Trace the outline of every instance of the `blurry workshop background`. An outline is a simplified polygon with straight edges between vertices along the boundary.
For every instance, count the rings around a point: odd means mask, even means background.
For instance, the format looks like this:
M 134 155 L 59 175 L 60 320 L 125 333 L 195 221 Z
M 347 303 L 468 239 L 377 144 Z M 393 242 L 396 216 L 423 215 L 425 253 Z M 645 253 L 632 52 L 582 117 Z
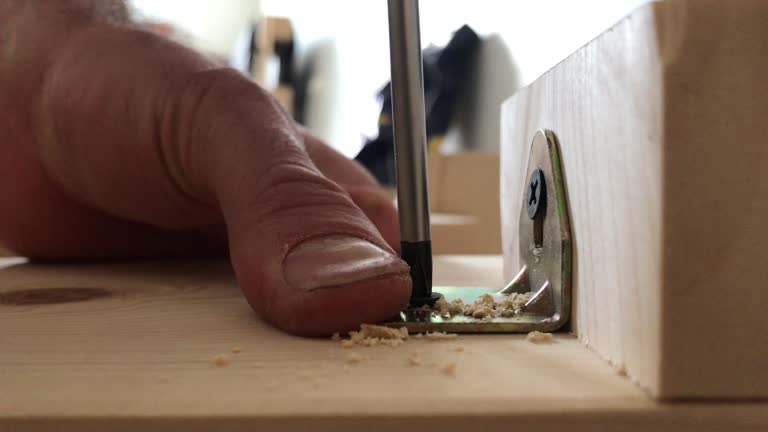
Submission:
M 433 217 L 433 241 L 436 253 L 500 253 L 499 180 L 500 105 L 504 100 L 637 7 L 646 0 L 472 0 L 421 0 L 422 47 L 426 50 L 445 47 L 456 31 L 466 25 L 479 37 L 479 42 L 455 53 L 448 71 L 438 68 L 431 83 L 439 82 L 437 92 L 450 91 L 447 107 L 437 107 L 432 120 L 438 121 L 436 137 L 430 136 L 430 182 Z M 381 116 L 382 100 L 378 95 L 390 79 L 386 0 L 353 1 L 349 0 L 130 0 L 136 19 L 245 72 L 270 89 L 302 124 L 348 157 L 357 157 L 366 142 L 373 141 L 387 125 L 386 115 Z M 386 166 L 376 176 L 387 184 Z M 430 71 L 424 69 L 429 88 Z

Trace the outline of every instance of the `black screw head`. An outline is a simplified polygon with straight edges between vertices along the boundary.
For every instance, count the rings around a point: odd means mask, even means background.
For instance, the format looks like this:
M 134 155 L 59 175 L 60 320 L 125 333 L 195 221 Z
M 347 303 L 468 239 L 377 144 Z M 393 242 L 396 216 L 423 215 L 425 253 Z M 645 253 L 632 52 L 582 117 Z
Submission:
M 526 199 L 527 207 L 527 212 L 530 219 L 534 219 L 538 215 L 544 211 L 546 204 L 546 187 L 544 173 L 540 168 L 537 168 L 531 175 L 528 186 Z

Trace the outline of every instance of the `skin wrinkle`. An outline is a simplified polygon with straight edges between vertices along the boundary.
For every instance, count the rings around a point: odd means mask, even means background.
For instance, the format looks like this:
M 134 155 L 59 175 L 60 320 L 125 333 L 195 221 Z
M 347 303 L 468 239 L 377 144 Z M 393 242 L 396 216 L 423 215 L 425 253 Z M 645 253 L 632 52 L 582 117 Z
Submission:
M 235 182 L 235 186 L 230 186 L 228 195 L 235 191 L 240 207 L 255 209 L 262 205 L 261 203 L 276 186 L 298 183 L 318 186 L 323 190 L 338 187 L 335 183 L 328 179 L 316 176 L 316 170 L 312 170 L 304 163 L 297 160 L 290 154 L 257 174 L 259 178 L 253 179 L 256 174 L 255 170 L 242 172 L 242 177 Z M 298 148 L 295 152 L 301 152 Z M 278 138 L 273 142 L 278 142 Z
M 246 212 L 251 215 L 257 223 L 264 220 L 282 220 L 281 215 L 296 211 L 301 213 L 314 212 L 321 208 L 325 211 L 330 211 L 334 208 L 347 211 L 354 207 L 354 202 L 349 194 L 329 180 L 314 176 L 300 179 L 291 173 L 273 173 L 277 168 L 282 170 L 296 166 L 289 164 L 278 164 L 262 177 L 263 184 L 254 188 L 255 193 L 251 194 L 249 200 L 243 202 Z M 300 202 L 286 201 L 281 197 L 299 195 L 300 193 L 309 197 Z M 338 231 L 323 231 L 328 234 L 342 233 Z M 376 229 L 371 222 L 370 229 Z M 305 170 L 304 166 L 299 166 L 300 169 Z M 367 240 L 371 240 L 369 235 Z
M 185 173 L 191 165 L 190 158 L 190 140 L 178 132 L 185 129 L 184 120 L 186 116 L 181 114 L 184 110 L 182 103 L 184 96 L 180 97 L 169 97 L 160 105 L 163 106 L 162 113 L 158 120 L 159 125 L 156 146 L 161 161 L 165 171 L 178 191 L 193 203 L 213 210 L 212 205 L 216 204 L 212 192 L 208 198 L 195 195 L 194 190 L 201 190 L 200 187 L 196 189 L 189 184 L 193 177 Z M 203 91 L 190 103 L 192 107 L 190 117 L 194 120 L 196 111 L 211 89 L 210 85 Z M 182 87 L 180 94 L 184 94 L 189 83 Z M 192 76 L 191 81 L 196 78 Z M 177 125 L 181 125 L 180 129 Z
M 189 182 L 209 190 L 208 194 L 221 196 L 226 188 L 241 184 L 251 185 L 246 188 L 236 186 L 234 190 L 251 189 L 247 196 L 259 195 L 261 188 L 258 184 L 269 183 L 269 173 L 272 169 L 295 164 L 305 168 L 312 164 L 301 160 L 306 154 L 303 150 L 301 140 L 295 138 L 296 130 L 285 126 L 288 122 L 271 114 L 259 116 L 256 123 L 248 126 L 248 130 L 254 131 L 249 135 L 260 139 L 238 139 L 234 137 L 229 143 L 221 142 L 217 137 L 232 135 L 230 131 L 237 130 L 244 126 L 234 123 L 238 113 L 268 111 L 278 102 L 263 90 L 248 86 L 247 90 L 250 97 L 243 101 L 235 102 L 242 93 L 239 89 L 231 89 L 232 83 L 226 79 L 236 77 L 238 86 L 242 87 L 242 77 L 234 72 L 220 69 L 199 72 L 185 89 L 179 103 L 179 111 L 184 112 L 181 125 L 190 124 L 182 129 L 192 131 L 191 135 L 202 139 L 185 139 L 175 145 L 188 149 L 185 153 L 187 162 L 182 165 L 182 171 L 186 168 L 187 178 L 196 179 Z M 221 160 L 225 160 L 233 152 L 245 153 L 254 151 L 257 146 L 263 160 L 270 162 L 268 167 L 254 166 L 252 170 L 240 172 L 243 178 L 233 181 L 234 174 L 228 165 L 222 166 Z M 226 107 L 233 115 L 224 117 L 216 108 Z M 226 185 L 216 183 L 217 178 L 227 180 Z M 257 174 L 263 179 L 255 181 L 249 177 Z M 214 178 L 205 178 L 205 174 L 194 175 L 199 172 L 211 174 Z M 198 119 L 216 119 L 210 122 L 198 121 Z M 200 129 L 204 125 L 211 125 L 210 129 Z M 249 109 L 242 108 L 244 103 Z M 191 97 L 194 102 L 188 102 Z
M 43 146 L 48 149 L 48 157 L 43 158 L 56 179 L 61 180 L 69 191 L 89 191 L 87 205 L 98 205 L 102 195 L 108 192 L 100 180 L 89 174 L 88 155 L 78 156 L 78 149 L 91 151 L 86 147 L 75 145 L 74 141 L 78 140 L 80 131 L 74 126 L 79 117 L 100 111 L 108 124 L 115 124 L 117 128 L 109 133 L 114 134 L 125 128 L 125 122 L 134 123 L 138 120 L 155 120 L 160 116 L 152 116 L 152 112 L 160 113 L 160 103 L 163 97 L 172 98 L 178 97 L 173 88 L 155 94 L 154 98 L 141 97 L 141 92 L 128 87 L 118 90 L 130 98 L 118 101 L 106 100 L 98 97 L 110 83 L 104 81 L 96 82 L 85 101 L 71 99 L 71 89 L 56 83 L 60 81 L 71 82 L 72 78 L 80 73 L 83 66 L 72 68 L 71 64 L 78 64 L 76 48 L 93 36 L 92 32 L 99 32 L 100 28 L 93 28 L 74 38 L 62 52 L 61 57 L 65 60 L 53 69 L 47 85 L 48 104 L 54 112 L 50 115 L 64 125 L 53 124 L 55 129 L 65 134 L 65 140 L 58 139 Z M 182 223 L 187 227 L 211 223 L 218 213 L 209 206 L 204 206 L 180 193 L 171 176 L 158 176 L 163 180 L 152 187 L 157 191 L 150 195 L 158 197 L 158 202 L 170 202 L 175 208 L 169 210 L 176 214 L 183 213 L 195 217 Z M 121 30 L 117 38 L 138 36 L 141 44 L 155 51 L 171 44 L 145 32 L 131 29 Z M 178 228 L 181 221 L 173 215 L 150 219 L 131 217 L 133 221 L 169 228 Z M 156 149 L 157 143 L 145 137 L 158 137 L 151 122 L 140 122 L 151 127 L 141 130 L 133 130 L 139 141 L 143 141 L 148 148 Z M 163 159 L 159 157 L 151 158 L 144 156 L 144 160 L 150 161 L 153 165 L 144 168 L 163 170 Z M 65 160 L 78 162 L 80 167 L 67 166 Z M 126 75 L 124 81 L 129 82 L 130 75 Z M 105 47 L 100 46 L 99 50 L 105 53 Z M 105 136 L 106 139 L 112 140 L 113 136 Z M 110 212 L 114 217 L 121 215 Z M 69 178 L 75 181 L 65 181 Z
M 306 200 L 299 203 L 291 202 L 271 206 L 255 214 L 265 218 L 274 217 L 282 213 L 293 210 L 310 209 L 316 208 L 320 206 L 327 208 L 331 208 L 335 206 L 346 209 L 352 202 L 340 204 L 337 198 L 344 193 L 342 192 L 338 192 L 332 196 L 320 197 L 313 197 L 312 200 Z M 276 191 L 274 195 L 280 195 Z

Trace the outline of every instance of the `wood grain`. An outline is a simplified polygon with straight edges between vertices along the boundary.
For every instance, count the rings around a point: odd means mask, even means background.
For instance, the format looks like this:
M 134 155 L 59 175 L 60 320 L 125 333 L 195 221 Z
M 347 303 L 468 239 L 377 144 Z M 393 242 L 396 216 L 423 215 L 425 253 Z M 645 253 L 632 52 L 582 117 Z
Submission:
M 0 270 L 0 368 L 0 431 L 220 431 L 273 430 L 394 431 L 413 427 L 420 429 L 506 431 L 513 426 L 546 431 L 590 431 L 612 426 L 625 430 L 753 430 L 768 427 L 768 404 L 690 404 L 658 405 L 571 336 L 560 334 L 552 345 L 533 345 L 519 336 L 463 336 L 452 342 L 413 340 L 398 348 L 362 348 L 350 350 L 371 359 L 359 365 L 345 365 L 349 351 L 333 341 L 293 338 L 272 329 L 256 318 L 239 293 L 227 263 L 199 261 L 112 263 L 84 265 L 30 265 L 16 260 Z M 501 283 L 499 257 L 442 257 L 435 262 L 438 284 Z M 59 296 L 48 294 L 36 298 L 54 300 L 71 288 L 105 290 L 110 294 L 82 301 L 13 304 L 10 293 L 62 290 Z M 439 373 L 439 367 L 452 361 L 458 365 L 455 378 Z M 224 352 L 232 359 L 226 367 L 214 367 L 211 358 Z M 408 366 L 407 358 L 417 353 L 426 366 Z M 229 352 L 234 345 L 243 348 L 239 355 Z
M 767 108 L 761 95 L 768 94 L 768 3 L 760 1 L 673 0 L 645 5 L 511 98 L 503 107 L 502 156 L 502 220 L 507 278 L 518 270 L 516 238 L 524 171 L 533 134 L 540 128 L 554 130 L 560 141 L 572 221 L 575 250 L 575 309 L 573 327 L 583 341 L 613 363 L 626 368 L 631 376 L 655 396 L 666 398 L 719 397 L 742 398 L 768 398 L 768 332 L 765 251 L 768 244 L 768 185 Z

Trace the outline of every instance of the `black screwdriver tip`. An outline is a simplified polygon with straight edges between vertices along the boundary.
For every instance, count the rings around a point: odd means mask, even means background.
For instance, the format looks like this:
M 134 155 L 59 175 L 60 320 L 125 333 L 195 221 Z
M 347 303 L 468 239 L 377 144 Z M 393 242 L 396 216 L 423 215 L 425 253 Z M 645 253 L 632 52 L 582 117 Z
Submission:
M 401 257 L 410 267 L 410 272 L 412 280 L 412 292 L 410 302 L 410 307 L 421 307 L 425 305 L 433 306 L 436 301 L 442 297 L 442 294 L 432 292 L 432 254 L 431 241 L 422 241 L 418 242 L 401 242 Z

